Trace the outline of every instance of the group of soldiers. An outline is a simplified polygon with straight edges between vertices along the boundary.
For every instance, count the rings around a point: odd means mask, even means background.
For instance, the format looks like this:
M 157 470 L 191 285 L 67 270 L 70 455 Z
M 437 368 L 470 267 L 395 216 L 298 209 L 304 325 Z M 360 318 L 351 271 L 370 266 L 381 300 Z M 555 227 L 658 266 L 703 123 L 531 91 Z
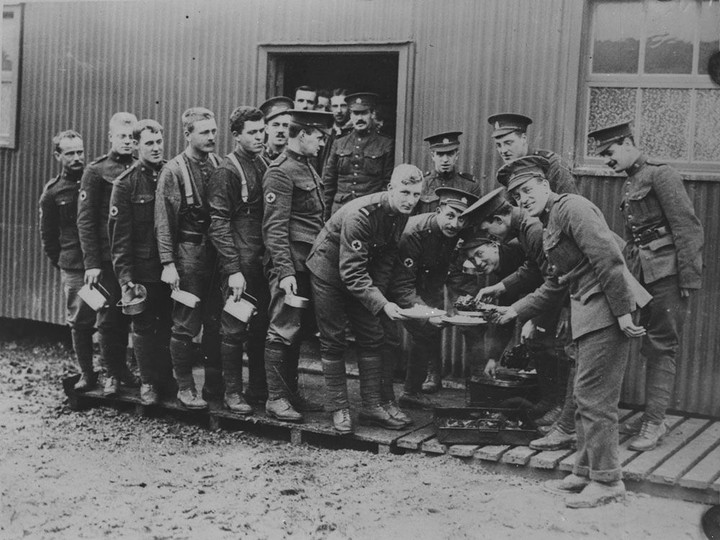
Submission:
M 647 158 L 636 146 L 628 123 L 590 133 L 609 167 L 628 176 L 622 206 L 627 243 L 611 232 L 599 208 L 578 194 L 574 177 L 555 152 L 531 148 L 527 133 L 530 117 L 505 113 L 488 117 L 497 150 L 505 163 L 496 175 L 501 187 L 485 194 L 474 176 L 457 170 L 461 132 L 451 131 L 426 137 L 433 166 L 426 174 L 411 164 L 394 165 L 393 140 L 377 132 L 377 95 L 335 89 L 329 97 L 330 113 L 317 110 L 317 92 L 307 86 L 298 88 L 294 99 L 275 96 L 258 107 L 237 106 L 228 118 L 235 149 L 224 158 L 215 154 L 218 125 L 211 110 L 196 107 L 182 113 L 185 151 L 165 162 L 163 128 L 157 121 L 117 112 L 109 123 L 110 151 L 85 167 L 82 136 L 74 131 L 62 131 L 52 141 L 61 172 L 46 185 L 40 200 L 42 240 L 46 254 L 61 271 L 73 344 L 82 376 L 74 389 L 85 392 L 99 384 L 92 360 L 92 335 L 97 327 L 106 395 L 118 394 L 120 385 L 139 386 L 142 401 L 148 405 L 174 396 L 187 409 L 206 409 L 208 400 L 218 400 L 237 414 L 248 415 L 264 404 L 267 414 L 282 421 L 302 422 L 304 412 L 323 410 L 297 383 L 301 341 L 318 330 L 325 387 L 324 407 L 338 433 L 353 432 L 344 361 L 349 332 L 357 343 L 361 406 L 357 416 L 359 423 L 401 430 L 413 422 L 402 408 L 431 408 L 428 395 L 440 389 L 442 318 L 409 319 L 406 309 L 421 306 L 449 310 L 460 296 L 496 302 L 491 329 L 464 331 L 467 347 L 476 358 L 483 335 L 506 331 L 515 318 L 522 323 L 521 337 L 534 354 L 543 397 L 533 410 L 546 432 L 532 447 L 551 450 L 577 443 L 578 455 L 574 473 L 550 487 L 567 495 L 569 507 L 595 506 L 623 495 L 618 454 L 618 401 L 631 338 L 643 336 L 643 353 L 647 361 L 646 410 L 639 423 L 621 428 L 634 432 L 633 450 L 651 450 L 665 434 L 664 416 L 673 388 L 678 344 L 690 292 L 701 285 L 703 231 L 677 171 Z M 396 400 L 392 383 L 400 323 L 411 335 L 404 393 Z M 194 384 L 195 340 L 201 333 L 205 376 L 201 393 Z M 107 305 L 95 313 L 78 295 L 83 287 L 98 289 L 107 299 Z M 129 321 L 140 381 L 126 363 Z M 493 376 L 503 346 L 489 352 L 485 373 Z M 239 317 L 231 306 L 243 302 L 253 307 L 253 317 Z M 467 274 L 468 267 L 482 275 L 495 275 L 494 285 Z M 248 382 L 243 381 L 242 358 L 248 354 Z M 122 309 L 139 304 L 144 307 L 127 316 Z

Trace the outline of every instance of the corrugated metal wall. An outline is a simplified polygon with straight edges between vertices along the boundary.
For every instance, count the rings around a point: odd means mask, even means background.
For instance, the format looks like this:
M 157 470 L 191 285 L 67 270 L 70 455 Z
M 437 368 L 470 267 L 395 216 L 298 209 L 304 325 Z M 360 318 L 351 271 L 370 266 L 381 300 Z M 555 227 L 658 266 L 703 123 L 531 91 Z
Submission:
M 520 111 L 536 119 L 531 134 L 537 147 L 555 149 L 572 161 L 577 78 L 583 3 L 576 0 L 455 0 L 441 4 L 433 0 L 223 0 L 201 2 L 128 2 L 30 3 L 25 6 L 21 116 L 18 151 L 0 150 L 0 316 L 62 322 L 63 312 L 58 276 L 41 253 L 37 223 L 37 200 L 45 181 L 56 171 L 50 142 L 53 132 L 72 127 L 83 133 L 89 157 L 106 152 L 106 123 L 113 111 L 129 110 L 141 117 L 154 117 L 166 126 L 167 156 L 177 153 L 183 145 L 178 116 L 188 106 L 205 105 L 216 111 L 223 136 L 228 114 L 235 105 L 261 102 L 266 96 L 257 94 L 258 73 L 267 67 L 258 63 L 259 44 L 327 44 L 413 42 L 415 54 L 410 108 L 411 144 L 407 151 L 411 161 L 425 168 L 429 162 L 422 137 L 446 128 L 465 131 L 460 167 L 479 175 L 488 189 L 494 182 L 493 175 L 499 164 L 485 119 L 490 114 L 505 110 Z M 697 361 L 682 367 L 685 387 L 678 390 L 682 409 L 720 413 L 718 401 L 700 395 L 708 380 L 701 367 L 717 354 L 717 332 L 699 312 L 710 314 L 717 303 L 716 291 L 704 294 L 693 320 L 693 337 L 686 340 L 685 350 L 694 350 Z M 697 183 L 696 196 L 708 230 L 717 230 L 718 216 L 708 211 L 720 196 L 713 183 Z M 618 191 L 613 180 L 597 179 L 592 182 L 592 196 L 612 216 Z M 219 151 L 230 150 L 230 137 L 222 136 Z M 706 258 L 716 257 L 717 245 L 711 247 Z

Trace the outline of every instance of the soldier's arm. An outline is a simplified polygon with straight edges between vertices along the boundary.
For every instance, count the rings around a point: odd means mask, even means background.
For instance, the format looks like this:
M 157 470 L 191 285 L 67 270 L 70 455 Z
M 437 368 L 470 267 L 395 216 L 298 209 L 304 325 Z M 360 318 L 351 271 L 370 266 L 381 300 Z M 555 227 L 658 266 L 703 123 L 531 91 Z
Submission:
M 263 228 L 263 238 L 266 248 L 269 252 L 273 267 L 278 274 L 279 281 L 296 273 L 292 257 L 289 232 L 289 224 L 293 198 L 294 185 L 291 179 L 277 167 L 271 167 L 267 172 L 263 180 L 264 205 Z
M 181 194 L 178 179 L 172 166 L 165 165 L 158 180 L 155 203 L 155 229 L 160 260 L 163 265 L 175 262 L 175 250 L 179 226 L 179 213 L 181 202 Z
M 534 290 L 543 284 L 544 280 L 542 273 L 541 268 L 545 261 L 545 257 L 542 244 L 543 228 L 541 223 L 536 220 L 523 224 L 523 229 L 521 233 L 523 239 L 522 246 L 526 258 L 522 265 L 514 272 L 501 280 L 507 294 L 516 297 L 522 294 L 526 294 Z
M 388 291 L 388 295 L 392 297 L 401 307 L 410 307 L 416 304 L 424 304 L 417 292 L 417 275 L 418 269 L 421 259 L 420 255 L 422 250 L 419 239 L 414 235 L 407 235 L 403 234 L 398 247 L 398 257 L 393 269 L 393 274 Z
M 86 270 L 95 269 L 100 269 L 102 265 L 102 255 L 100 251 L 100 228 L 106 226 L 107 216 L 101 216 L 101 191 L 103 179 L 94 171 L 92 167 L 88 167 L 84 172 L 81 181 L 81 189 L 78 204 L 78 213 L 77 222 L 79 238 L 84 259 L 84 266 Z
M 558 154 L 554 154 L 554 158 L 549 160 L 550 165 L 548 170 L 547 177 L 555 179 L 554 191 L 559 194 L 568 193 L 575 194 L 579 194 L 574 176 Z
M 547 277 L 542 285 L 533 292 L 525 296 L 511 305 L 510 309 L 516 311 L 519 321 L 526 321 L 555 308 L 562 303 L 567 294 L 568 284 L 561 285 L 551 278 Z
M 126 183 L 116 181 L 113 185 L 110 204 L 110 212 L 108 224 L 108 229 L 112 262 L 115 273 L 121 286 L 133 281 L 133 272 L 134 260 L 132 252 L 132 211 L 129 187 Z
M 394 167 L 394 143 L 390 138 L 389 140 L 388 147 L 382 157 L 383 164 L 382 175 L 383 180 L 387 183 L 389 183 Z
M 231 226 L 232 210 L 237 202 L 232 194 L 230 179 L 231 174 L 226 168 L 218 168 L 211 174 L 207 188 L 207 198 L 210 209 L 211 221 L 209 231 L 210 238 L 218 253 L 220 266 L 225 274 L 230 275 L 240 271 L 240 256 L 233 239 Z
M 51 194 L 47 190 L 42 193 L 39 203 L 40 209 L 40 229 L 42 245 L 45 253 L 53 265 L 57 268 L 61 249 L 60 240 L 60 227 L 59 212 Z
M 683 184 L 682 178 L 678 172 L 668 167 L 663 167 L 653 177 L 653 186 L 662 209 L 672 233 L 677 253 L 678 273 L 680 287 L 687 289 L 700 289 L 702 281 L 702 269 L 703 227 L 696 215 L 691 201 Z
M 340 139 L 336 139 L 333 143 L 328 159 L 323 172 L 323 194 L 325 205 L 325 214 L 324 218 L 326 222 L 330 217 L 335 195 L 337 193 L 338 175 L 338 156 L 337 152 Z

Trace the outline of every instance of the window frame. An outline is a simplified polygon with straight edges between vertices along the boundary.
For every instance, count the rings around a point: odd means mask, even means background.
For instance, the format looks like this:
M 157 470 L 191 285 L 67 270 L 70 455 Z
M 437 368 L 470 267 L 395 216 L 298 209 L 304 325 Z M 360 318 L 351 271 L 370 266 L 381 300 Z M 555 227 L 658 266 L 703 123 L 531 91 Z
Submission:
M 0 148 L 17 149 L 18 145 L 18 138 L 20 115 L 21 92 L 22 70 L 23 55 L 24 13 L 23 4 L 3 4 L 2 8 L 3 20 L 6 12 L 13 12 L 13 18 L 17 18 L 19 27 L 17 49 L 17 64 L 15 69 L 8 75 L 4 72 L 0 71 L 0 76 L 4 83 L 7 76 L 10 82 L 14 84 L 14 108 L 10 111 L 6 111 L 0 110 L 0 115 L 10 114 L 11 119 L 9 125 L 9 130 L 7 134 L 0 133 Z

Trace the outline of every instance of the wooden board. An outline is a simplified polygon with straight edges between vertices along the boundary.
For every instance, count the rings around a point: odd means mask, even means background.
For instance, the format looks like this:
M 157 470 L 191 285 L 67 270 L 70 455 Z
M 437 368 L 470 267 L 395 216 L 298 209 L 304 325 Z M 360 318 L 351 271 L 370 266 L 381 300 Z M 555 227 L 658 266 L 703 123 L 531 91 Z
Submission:
M 397 447 L 413 450 L 419 450 L 423 442 L 424 442 L 436 436 L 436 430 L 433 424 L 422 427 L 400 437 L 395 443 Z
M 448 454 L 457 457 L 465 458 L 472 457 L 479 446 L 475 445 L 453 445 L 448 447 Z
M 516 465 L 525 465 L 529 462 L 531 457 L 538 453 L 536 451 L 524 446 L 518 446 L 509 450 L 503 454 L 500 460 L 501 462 Z
M 492 461 L 496 462 L 500 460 L 504 453 L 510 450 L 511 446 L 507 445 L 486 445 L 488 446 L 481 447 L 474 453 L 474 458 L 487 461 Z
M 669 484 L 675 484 L 683 474 L 690 470 L 706 454 L 720 442 L 720 423 L 715 423 L 710 425 L 693 440 L 692 443 L 682 448 L 648 476 L 648 479 L 653 482 Z M 717 467 L 720 471 L 720 462 Z
M 438 441 L 436 437 L 432 438 L 422 443 L 421 450 L 424 452 L 435 454 L 445 454 L 447 451 L 447 446 L 442 444 Z
M 680 478 L 679 484 L 684 487 L 698 489 L 705 489 L 711 486 L 714 480 L 720 476 L 720 445 L 718 445 L 705 456 L 691 469 Z
M 562 460 L 570 455 L 575 453 L 575 450 L 571 449 L 560 449 L 562 450 L 547 451 L 543 451 L 531 457 L 529 465 L 532 467 L 543 469 L 555 469 Z

